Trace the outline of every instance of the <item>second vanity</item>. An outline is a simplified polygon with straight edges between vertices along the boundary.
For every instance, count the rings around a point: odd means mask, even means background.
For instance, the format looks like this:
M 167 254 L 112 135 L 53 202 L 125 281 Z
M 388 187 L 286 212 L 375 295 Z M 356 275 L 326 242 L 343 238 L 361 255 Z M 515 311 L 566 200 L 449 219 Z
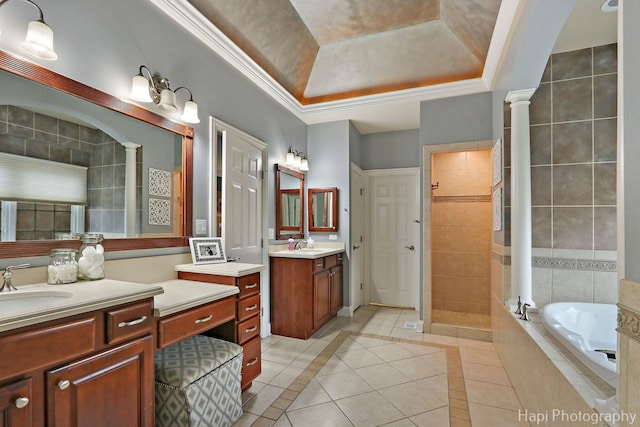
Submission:
M 338 313 L 343 303 L 343 264 L 344 247 L 341 243 L 336 245 L 291 251 L 281 248 L 272 248 L 269 252 L 270 259 L 271 329 L 273 334 L 303 339 L 307 339 Z

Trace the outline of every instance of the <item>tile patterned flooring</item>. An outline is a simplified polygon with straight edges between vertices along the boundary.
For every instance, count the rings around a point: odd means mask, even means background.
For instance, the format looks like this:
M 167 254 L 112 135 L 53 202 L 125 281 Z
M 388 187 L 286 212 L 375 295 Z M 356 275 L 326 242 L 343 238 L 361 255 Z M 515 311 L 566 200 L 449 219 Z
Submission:
M 404 325 L 408 321 L 418 321 L 417 311 L 368 306 L 359 308 L 352 318 L 336 317 L 307 341 L 272 335 L 262 341 L 262 373 L 242 395 L 244 415 L 233 427 L 256 426 L 294 427 L 317 426 L 391 426 L 395 427 L 416 426 L 471 426 L 475 427 L 526 426 L 527 422 L 518 420 L 518 412 L 522 408 L 492 343 L 451 337 L 418 333 Z

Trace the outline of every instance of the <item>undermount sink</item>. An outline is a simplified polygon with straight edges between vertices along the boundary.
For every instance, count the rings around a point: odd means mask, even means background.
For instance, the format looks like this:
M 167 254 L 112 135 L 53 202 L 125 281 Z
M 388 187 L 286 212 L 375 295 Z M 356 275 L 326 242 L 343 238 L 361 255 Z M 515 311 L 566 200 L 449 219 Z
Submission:
M 72 292 L 52 290 L 25 291 L 23 292 L 19 291 L 6 292 L 0 293 L 0 314 L 6 314 L 14 312 L 23 312 L 51 305 L 73 296 Z

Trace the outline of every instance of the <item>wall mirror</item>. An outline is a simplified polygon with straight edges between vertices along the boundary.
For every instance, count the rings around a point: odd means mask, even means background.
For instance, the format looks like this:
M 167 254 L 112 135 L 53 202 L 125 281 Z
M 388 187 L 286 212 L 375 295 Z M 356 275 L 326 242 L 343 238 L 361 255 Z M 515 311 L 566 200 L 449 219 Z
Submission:
M 338 230 L 338 189 L 334 187 L 332 188 L 310 188 L 308 191 L 308 217 L 309 231 L 322 232 L 334 232 Z
M 276 238 L 280 240 L 285 240 L 291 238 L 304 238 L 304 232 L 303 214 L 304 208 L 304 174 L 281 165 L 275 164 L 276 180 Z
M 0 84 L 4 89 L 0 95 L 0 140 L 5 164 L 18 160 L 35 161 L 53 165 L 56 174 L 59 167 L 79 166 L 86 169 L 86 197 L 75 204 L 65 199 L 39 200 L 29 196 L 21 201 L 20 190 L 13 195 L 2 196 L 2 240 L 0 244 L 0 258 L 10 258 L 48 255 L 51 249 L 61 245 L 54 239 L 55 233 L 73 231 L 73 227 L 85 232 L 97 232 L 105 235 L 104 248 L 109 251 L 187 246 L 187 238 L 192 233 L 192 167 L 193 129 L 38 66 L 0 50 Z M 10 210 L 23 216 L 11 220 Z M 50 188 L 53 184 L 45 182 L 43 187 Z M 5 231 L 13 226 L 12 232 Z

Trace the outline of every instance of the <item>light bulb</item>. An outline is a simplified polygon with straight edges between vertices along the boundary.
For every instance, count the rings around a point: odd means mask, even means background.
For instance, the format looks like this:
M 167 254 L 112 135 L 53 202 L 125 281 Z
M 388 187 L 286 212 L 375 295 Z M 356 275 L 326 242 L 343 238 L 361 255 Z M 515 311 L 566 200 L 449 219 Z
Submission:
M 26 51 L 32 55 L 41 59 L 48 60 L 57 60 L 58 56 L 53 49 L 53 30 L 42 21 L 31 21 L 28 25 L 27 35 L 21 46 Z

